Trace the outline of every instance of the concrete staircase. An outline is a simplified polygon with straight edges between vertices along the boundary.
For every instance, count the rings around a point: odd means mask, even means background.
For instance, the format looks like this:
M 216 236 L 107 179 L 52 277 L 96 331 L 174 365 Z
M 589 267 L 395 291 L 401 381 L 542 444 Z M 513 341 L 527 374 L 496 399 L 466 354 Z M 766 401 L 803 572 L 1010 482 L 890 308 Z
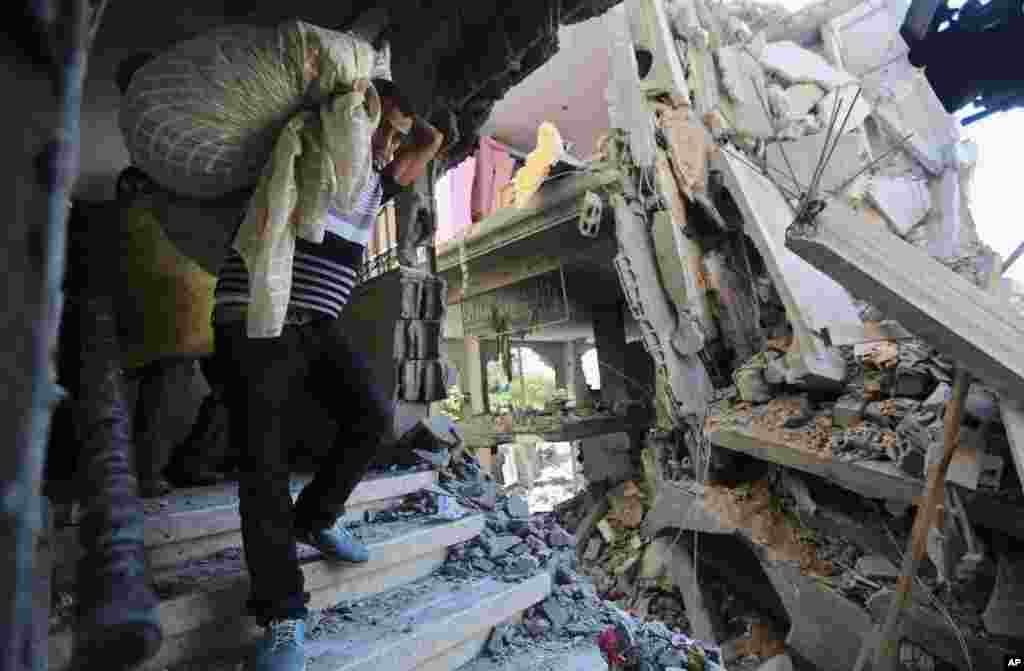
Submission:
M 477 655 L 492 628 L 547 597 L 552 585 L 546 572 L 517 584 L 486 580 L 455 580 L 439 574 L 450 546 L 472 539 L 484 529 L 484 517 L 475 514 L 453 522 L 422 518 L 364 525 L 355 530 L 370 547 L 371 561 L 359 565 L 324 561 L 314 549 L 299 545 L 311 609 L 329 609 L 322 620 L 329 621 L 339 604 L 352 615 L 330 628 L 318 628 L 308 650 L 311 671 L 399 669 L 441 671 L 453 670 Z M 146 500 L 146 543 L 153 581 L 161 601 L 159 611 L 165 638 L 159 654 L 138 671 L 235 668 L 244 648 L 263 632 L 243 611 L 249 585 L 242 552 L 235 485 L 178 491 L 163 498 Z M 435 484 L 435 473 L 422 472 L 367 479 L 355 491 L 348 504 L 349 518 L 395 506 L 404 496 Z M 78 557 L 77 528 L 70 526 L 56 530 L 56 588 L 71 591 L 74 561 Z M 50 629 L 49 669 L 56 671 L 70 668 L 73 635 L 68 617 Z M 215 666 L 215 658 L 228 659 L 228 666 Z M 293 491 L 300 490 L 303 478 L 295 478 Z M 400 604 L 397 610 L 381 604 Z M 358 600 L 358 606 L 343 605 Z

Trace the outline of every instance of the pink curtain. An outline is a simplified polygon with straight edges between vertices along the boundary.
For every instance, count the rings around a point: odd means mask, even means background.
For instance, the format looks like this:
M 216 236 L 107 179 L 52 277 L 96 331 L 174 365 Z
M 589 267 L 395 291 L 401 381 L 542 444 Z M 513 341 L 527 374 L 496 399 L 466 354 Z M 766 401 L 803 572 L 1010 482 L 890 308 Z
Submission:
M 476 168 L 476 158 L 468 157 L 456 167 L 448 172 L 448 213 L 441 213 L 438 223 L 438 229 L 435 240 L 435 245 L 440 245 L 458 237 L 464 229 L 472 223 L 470 212 L 470 202 Z
M 495 197 L 497 190 L 511 177 L 510 158 L 504 146 L 487 136 L 480 138 L 479 147 L 476 153 L 476 174 L 472 189 L 471 210 L 472 221 L 476 222 L 486 217 L 494 210 Z M 497 180 L 507 172 L 502 183 Z

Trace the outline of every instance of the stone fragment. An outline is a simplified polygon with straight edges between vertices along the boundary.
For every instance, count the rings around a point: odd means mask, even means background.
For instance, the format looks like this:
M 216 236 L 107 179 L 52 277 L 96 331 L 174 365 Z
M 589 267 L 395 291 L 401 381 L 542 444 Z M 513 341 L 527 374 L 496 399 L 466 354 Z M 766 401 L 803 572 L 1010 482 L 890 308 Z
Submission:
M 809 114 L 814 107 L 825 97 L 826 92 L 819 86 L 813 83 L 804 83 L 791 86 L 785 90 L 785 94 L 790 112 L 795 117 L 800 117 Z
M 565 608 L 554 598 L 547 598 L 541 605 L 541 609 L 547 617 L 556 631 L 562 628 L 568 623 L 570 618 L 569 614 Z
M 994 489 L 1000 488 L 1005 467 L 1005 461 L 1001 456 L 988 454 L 981 454 L 981 470 L 978 481 L 979 486 Z
M 553 547 L 565 547 L 575 544 L 575 538 L 560 526 L 555 525 L 548 533 L 548 543 Z
M 479 558 L 473 560 L 472 563 L 473 567 L 488 574 L 492 574 L 497 568 L 494 563 L 486 559 Z
M 529 506 L 527 501 L 522 496 L 516 495 L 511 495 L 506 502 L 506 509 L 509 515 L 514 518 L 525 518 L 529 517 Z
M 512 575 L 527 575 L 531 574 L 539 568 L 540 564 L 535 557 L 525 554 L 516 558 L 508 567 L 508 573 Z
M 513 535 L 500 535 L 486 540 L 482 535 L 480 540 L 484 543 L 484 548 L 490 558 L 496 558 L 505 554 L 512 548 L 522 543 L 522 539 Z
M 915 368 L 903 368 L 898 371 L 892 391 L 894 395 L 902 397 L 921 399 L 929 395 L 933 390 L 935 383 L 934 379 L 929 372 L 922 371 Z
M 832 411 L 833 421 L 833 425 L 840 428 L 849 428 L 857 424 L 863 417 L 863 411 L 864 403 L 859 397 L 849 396 L 843 396 L 838 399 L 835 404 Z
M 893 176 L 877 175 L 871 178 L 866 194 L 869 202 L 876 207 L 893 232 L 903 238 L 923 221 L 932 207 L 931 196 L 927 183 L 923 180 L 908 176 Z
M 604 544 L 601 539 L 595 537 L 590 540 L 584 553 L 583 558 L 588 561 L 594 561 L 599 557 Z
M 551 668 L 565 669 L 567 671 L 608 671 L 608 664 L 598 648 L 594 647 L 590 647 L 582 650 L 574 650 L 569 653 L 563 664 L 562 662 Z
M 491 634 L 487 641 L 486 648 L 487 653 L 492 657 L 499 656 L 506 651 L 508 646 L 506 638 L 511 631 L 511 625 L 507 624 L 500 624 L 493 629 Z
M 762 66 L 769 72 L 777 75 L 788 83 L 818 83 L 828 91 L 847 84 L 856 84 L 856 79 L 851 75 L 830 65 L 822 56 L 803 48 L 791 41 L 782 41 L 767 44 L 758 59 Z
M 951 397 L 952 387 L 948 384 L 943 382 L 938 384 L 934 391 L 922 402 L 921 407 L 922 409 L 936 412 L 940 411 Z
M 880 555 L 865 555 L 858 560 L 856 566 L 856 571 L 865 577 L 870 578 L 880 578 L 895 579 L 899 577 L 901 571 L 888 558 Z
M 543 636 L 551 630 L 552 626 L 546 619 L 540 616 L 536 616 L 526 620 L 525 626 L 530 635 L 536 638 Z

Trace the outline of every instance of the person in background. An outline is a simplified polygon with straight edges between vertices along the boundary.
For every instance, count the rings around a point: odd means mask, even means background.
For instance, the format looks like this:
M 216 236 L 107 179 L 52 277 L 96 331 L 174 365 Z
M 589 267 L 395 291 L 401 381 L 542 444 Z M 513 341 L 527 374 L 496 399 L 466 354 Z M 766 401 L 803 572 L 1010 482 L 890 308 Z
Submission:
M 239 490 L 244 552 L 252 582 L 248 610 L 266 625 L 266 634 L 244 667 L 248 671 L 298 671 L 304 668 L 304 621 L 307 601 L 295 541 L 315 547 L 326 557 L 352 562 L 366 562 L 369 550 L 337 521 L 349 496 L 382 447 L 394 442 L 393 402 L 376 385 L 365 355 L 349 345 L 339 318 L 356 283 L 358 270 L 382 205 L 420 177 L 441 148 L 445 136 L 415 113 L 391 81 L 374 79 L 382 105 L 381 119 L 372 137 L 373 170 L 353 212 L 329 211 L 325 240 L 319 245 L 297 238 L 293 267 L 293 282 L 284 329 L 279 337 L 254 339 L 246 335 L 246 317 L 249 299 L 248 275 L 242 257 L 231 249 L 219 273 L 214 307 L 215 345 L 214 361 L 228 410 L 231 440 L 241 446 Z M 288 401 L 302 389 L 310 389 L 341 427 L 334 443 L 315 476 L 293 503 L 289 487 L 288 450 L 302 427 L 289 425 Z

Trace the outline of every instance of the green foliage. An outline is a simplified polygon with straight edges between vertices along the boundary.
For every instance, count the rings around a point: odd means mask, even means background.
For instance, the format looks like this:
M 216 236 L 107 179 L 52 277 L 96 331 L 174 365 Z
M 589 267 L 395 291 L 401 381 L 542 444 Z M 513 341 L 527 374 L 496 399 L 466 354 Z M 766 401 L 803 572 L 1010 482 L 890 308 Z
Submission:
M 556 390 L 554 377 L 537 374 L 529 374 L 522 378 L 518 378 L 513 380 L 506 391 L 495 391 L 490 393 L 490 400 L 492 408 L 514 407 L 523 408 L 523 381 L 525 380 L 526 407 L 538 410 L 543 410 L 547 401 L 551 399 Z

